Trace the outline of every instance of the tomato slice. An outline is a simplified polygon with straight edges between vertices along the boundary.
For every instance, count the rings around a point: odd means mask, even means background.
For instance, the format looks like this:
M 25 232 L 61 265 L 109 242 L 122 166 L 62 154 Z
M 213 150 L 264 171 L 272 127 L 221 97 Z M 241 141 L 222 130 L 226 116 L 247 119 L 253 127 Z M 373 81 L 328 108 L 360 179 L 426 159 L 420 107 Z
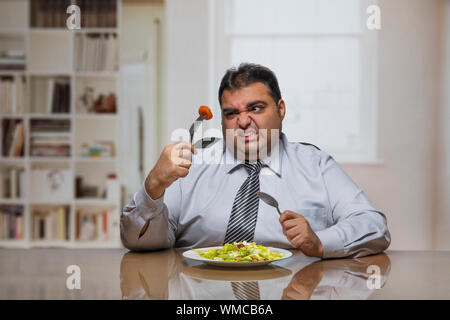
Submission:
M 209 107 L 205 106 L 200 106 L 198 110 L 199 114 L 199 115 L 204 116 L 205 120 L 208 120 L 212 118 L 213 116 L 211 111 Z

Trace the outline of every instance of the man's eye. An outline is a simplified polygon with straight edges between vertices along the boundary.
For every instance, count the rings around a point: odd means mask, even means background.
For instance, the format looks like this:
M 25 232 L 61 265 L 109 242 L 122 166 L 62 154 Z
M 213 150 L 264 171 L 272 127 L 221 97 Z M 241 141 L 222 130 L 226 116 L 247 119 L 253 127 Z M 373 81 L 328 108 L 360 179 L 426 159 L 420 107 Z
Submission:
M 227 111 L 224 113 L 226 117 L 229 117 L 234 115 L 238 113 L 239 112 L 233 111 Z
M 249 110 L 252 111 L 259 111 L 263 108 L 259 106 L 258 106 L 254 106 Z

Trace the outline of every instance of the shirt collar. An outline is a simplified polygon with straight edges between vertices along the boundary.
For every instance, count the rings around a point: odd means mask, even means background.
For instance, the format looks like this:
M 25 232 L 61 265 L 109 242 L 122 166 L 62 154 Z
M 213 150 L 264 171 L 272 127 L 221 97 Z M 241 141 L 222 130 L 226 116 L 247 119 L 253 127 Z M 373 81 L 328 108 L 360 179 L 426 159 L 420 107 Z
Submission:
M 285 152 L 285 145 L 287 142 L 287 137 L 281 132 L 279 142 L 276 147 L 272 150 L 271 155 L 259 160 L 266 166 L 261 169 L 261 175 L 266 175 L 275 174 L 281 178 L 281 171 L 282 159 Z M 225 139 L 223 139 L 223 166 L 226 173 L 230 173 L 236 169 L 243 166 L 243 161 L 235 158 L 233 152 L 226 147 Z

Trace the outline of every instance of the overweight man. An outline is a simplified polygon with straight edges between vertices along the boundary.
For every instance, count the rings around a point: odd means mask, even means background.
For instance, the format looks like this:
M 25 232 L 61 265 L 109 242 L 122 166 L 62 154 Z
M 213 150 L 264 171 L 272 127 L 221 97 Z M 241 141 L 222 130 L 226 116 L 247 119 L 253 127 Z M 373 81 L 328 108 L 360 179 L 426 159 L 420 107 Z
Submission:
M 296 248 L 308 256 L 321 258 L 358 257 L 381 252 L 390 246 L 390 238 L 386 217 L 371 204 L 364 193 L 350 178 L 332 157 L 311 144 L 290 142 L 282 130 L 282 124 L 287 108 L 282 98 L 275 73 L 261 65 L 243 63 L 239 67 L 227 70 L 221 82 L 219 90 L 219 101 L 221 108 L 223 139 L 209 148 L 197 149 L 187 141 L 178 142 L 165 147 L 158 160 L 129 204 L 123 208 L 121 216 L 121 238 L 124 246 L 131 250 L 151 250 L 174 247 L 195 248 L 221 245 L 235 241 L 253 241 L 259 244 L 282 248 Z M 282 214 L 259 199 L 257 192 L 267 193 L 277 200 Z

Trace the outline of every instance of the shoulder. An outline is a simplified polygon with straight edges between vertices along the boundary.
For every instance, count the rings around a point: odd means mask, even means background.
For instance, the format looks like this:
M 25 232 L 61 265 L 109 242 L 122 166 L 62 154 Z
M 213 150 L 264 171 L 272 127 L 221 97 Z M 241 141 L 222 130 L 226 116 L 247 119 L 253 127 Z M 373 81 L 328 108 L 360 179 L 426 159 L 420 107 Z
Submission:
M 300 165 L 311 166 L 317 167 L 318 166 L 322 167 L 334 161 L 331 155 L 322 150 L 314 144 L 307 142 L 294 142 L 288 141 L 285 135 L 282 140 L 288 159 L 296 162 Z
M 319 157 L 319 158 L 328 156 L 328 154 L 320 149 L 319 147 L 311 143 L 307 142 L 296 142 L 288 141 L 287 137 L 283 134 L 282 141 L 283 145 L 285 149 L 288 154 L 294 154 L 299 156 L 300 157 Z
M 302 142 L 298 142 L 298 143 L 303 145 L 315 147 L 316 149 L 320 151 L 321 149 L 315 145 L 310 143 Z

